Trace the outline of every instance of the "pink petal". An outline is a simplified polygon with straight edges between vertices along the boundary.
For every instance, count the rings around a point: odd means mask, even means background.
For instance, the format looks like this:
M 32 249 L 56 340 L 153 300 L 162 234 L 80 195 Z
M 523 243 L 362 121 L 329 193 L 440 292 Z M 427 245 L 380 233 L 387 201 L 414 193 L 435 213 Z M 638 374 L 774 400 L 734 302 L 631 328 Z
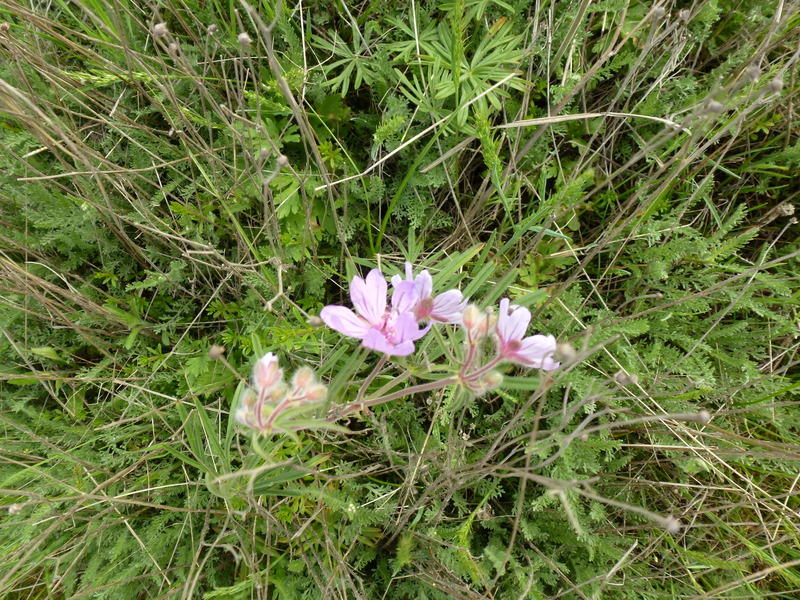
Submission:
M 282 371 L 279 367 L 278 358 L 270 352 L 259 359 L 254 367 L 253 375 L 255 387 L 259 390 L 264 390 L 269 389 L 275 385 L 282 377 Z
M 392 297 L 392 308 L 400 312 L 414 311 L 413 310 L 419 300 L 419 297 L 416 286 L 412 281 L 400 281 L 395 287 Z
M 386 310 L 386 296 L 388 287 L 384 277 L 378 269 L 373 269 L 368 273 L 366 280 L 355 276 L 351 283 L 350 290 L 351 299 L 358 313 L 374 325 L 379 325 Z
M 405 263 L 405 268 L 406 280 L 410 281 L 414 281 L 413 272 L 413 266 L 411 262 L 407 261 Z
M 433 309 L 430 316 L 435 320 L 446 323 L 461 323 L 461 315 L 466 307 L 467 302 L 463 298 L 462 294 L 459 290 L 453 289 L 437 295 L 433 302 Z
M 432 294 L 433 283 L 432 278 L 427 270 L 423 270 L 416 278 L 414 281 L 415 282 L 420 299 L 424 299 L 430 297 Z
M 535 335 L 527 337 L 521 341 L 521 346 L 510 358 L 515 361 L 531 367 L 541 368 L 545 370 L 553 370 L 558 368 L 560 364 L 552 359 L 552 355 L 556 350 L 557 341 L 552 335 Z
M 400 343 L 409 340 L 414 341 L 424 336 L 430 330 L 430 325 L 420 329 L 418 322 L 412 313 L 408 312 L 398 314 L 391 324 L 395 332 L 393 337 L 395 342 Z
M 320 317 L 327 326 L 346 336 L 362 339 L 370 328 L 370 324 L 346 307 L 335 305 L 330 305 L 323 308 L 320 313 Z
M 381 331 L 375 328 L 371 328 L 364 337 L 362 341 L 363 346 L 383 353 L 389 355 L 405 356 L 411 354 L 414 350 L 414 346 L 413 342 L 409 341 L 402 342 L 398 344 L 394 344 L 389 342 Z
M 525 334 L 526 330 L 531 318 L 530 311 L 523 307 L 515 307 L 511 313 L 509 313 L 509 300 L 505 297 L 500 303 L 500 310 L 496 327 L 499 337 L 505 342 L 516 340 L 521 340 Z

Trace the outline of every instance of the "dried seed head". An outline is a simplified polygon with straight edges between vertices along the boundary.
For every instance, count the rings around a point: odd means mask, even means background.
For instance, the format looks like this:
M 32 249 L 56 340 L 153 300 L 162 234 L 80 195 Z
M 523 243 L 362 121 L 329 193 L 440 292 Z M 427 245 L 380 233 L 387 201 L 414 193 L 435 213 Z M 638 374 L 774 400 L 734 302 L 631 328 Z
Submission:
M 769 90 L 776 93 L 781 91 L 784 87 L 784 83 L 782 79 L 776 76 L 769 84 Z
M 724 111 L 724 106 L 722 103 L 715 100 L 712 100 L 707 103 L 706 108 L 706 112 L 714 114 L 720 113 Z
M 277 157 L 276 161 L 277 165 L 279 168 L 283 168 L 289 165 L 289 162 L 288 157 L 282 154 Z
M 4 34 L 8 32 L 10 29 L 10 24 L 7 22 L 4 22 L 0 23 L 0 34 Z
M 655 20 L 659 20 L 663 18 L 666 13 L 666 11 L 663 7 L 659 6 L 653 9 L 653 17 Z
M 680 532 L 682 526 L 680 521 L 676 518 L 670 516 L 665 519 L 664 525 L 667 531 L 672 534 L 676 534 Z
M 162 37 L 168 33 L 168 29 L 166 23 L 161 22 L 153 25 L 152 33 L 154 37 Z
M 795 213 L 795 206 L 788 202 L 784 202 L 775 207 L 778 213 L 784 216 L 789 216 Z
M 19 504 L 15 503 L 8 506 L 8 513 L 11 515 L 16 515 L 20 513 L 23 507 Z
M 208 351 L 207 355 L 209 359 L 216 360 L 220 358 L 224 355 L 225 351 L 224 346 L 218 345 L 212 345 Z
M 248 47 L 252 44 L 252 40 L 249 35 L 245 32 L 241 32 L 237 37 L 238 44 L 244 48 Z
M 707 424 L 711 421 L 711 416 L 709 412 L 705 410 L 701 410 L 696 417 L 697 422 L 703 424 Z
M 761 74 L 759 67 L 755 64 L 750 64 L 745 70 L 745 77 L 748 81 L 753 82 L 757 81 Z
M 678 17 L 682 22 L 687 23 L 689 22 L 690 18 L 690 11 L 687 9 L 679 10 Z
M 177 55 L 180 51 L 180 47 L 178 43 L 176 42 L 172 42 L 168 45 L 167 50 L 168 52 L 173 55 Z
M 216 24 L 212 24 L 207 27 L 207 34 L 211 36 L 215 35 L 216 34 L 218 30 L 218 26 Z

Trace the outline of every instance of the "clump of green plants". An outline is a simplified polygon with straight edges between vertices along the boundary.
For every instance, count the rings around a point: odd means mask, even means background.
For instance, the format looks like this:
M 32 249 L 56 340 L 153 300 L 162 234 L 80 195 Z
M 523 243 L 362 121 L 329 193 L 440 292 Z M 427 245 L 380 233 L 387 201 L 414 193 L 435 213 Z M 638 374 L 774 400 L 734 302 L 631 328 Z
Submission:
M 794 598 L 800 586 L 798 563 L 798 264 L 796 174 L 800 161 L 797 114 L 798 7 L 790 3 L 729 0 L 537 3 L 514 0 L 461 0 L 378 3 L 78 1 L 0 5 L 0 428 L 0 597 L 38 599 L 198 598 L 224 600 L 291 598 Z

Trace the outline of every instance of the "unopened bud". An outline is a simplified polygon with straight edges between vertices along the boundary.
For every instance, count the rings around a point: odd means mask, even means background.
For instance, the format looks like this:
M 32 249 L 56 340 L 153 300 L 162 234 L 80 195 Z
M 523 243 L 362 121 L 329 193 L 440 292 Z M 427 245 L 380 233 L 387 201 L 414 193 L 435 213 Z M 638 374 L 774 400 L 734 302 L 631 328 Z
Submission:
M 745 70 L 745 78 L 751 82 L 757 81 L 761 74 L 759 67 L 755 64 L 750 64 Z
M 224 346 L 218 345 L 212 345 L 209 349 L 207 355 L 209 359 L 216 360 L 220 358 L 224 355 L 225 351 Z
M 257 361 L 253 371 L 253 376 L 255 387 L 259 390 L 265 390 L 273 388 L 282 378 L 283 372 L 278 363 L 278 358 L 269 352 Z
M 710 413 L 706 410 L 701 410 L 696 417 L 697 422 L 704 424 L 708 424 L 711 419 Z
M 248 47 L 252 44 L 252 40 L 246 32 L 242 32 L 237 36 L 237 40 L 241 47 Z
M 282 154 L 277 157 L 276 162 L 276 163 L 279 168 L 283 168 L 289 165 L 289 161 L 287 156 L 286 156 Z
M 621 385 L 634 385 L 638 384 L 639 380 L 638 376 L 636 374 L 632 374 L 622 371 L 618 371 L 614 376 L 614 380 Z
M 153 26 L 152 32 L 154 37 L 162 37 L 168 33 L 168 29 L 166 23 L 160 22 Z
M 653 9 L 653 18 L 657 20 L 659 20 L 663 18 L 666 12 L 666 11 L 663 7 L 659 6 Z
M 678 12 L 678 17 L 682 22 L 687 23 L 689 22 L 690 18 L 690 11 L 687 9 L 683 9 Z
M 0 23 L 0 34 L 4 34 L 8 32 L 10 29 L 10 24 L 7 22 L 4 22 Z
M 574 347 L 570 343 L 562 342 L 556 345 L 556 350 L 553 356 L 553 359 L 559 362 L 566 363 L 568 364 L 574 362 L 577 356 L 577 353 Z
M 667 531 L 672 534 L 676 534 L 680 532 L 682 526 L 680 521 L 676 518 L 670 516 L 665 519 L 664 525 Z
M 475 328 L 483 317 L 483 313 L 477 306 L 470 304 L 462 311 L 462 324 L 467 330 L 471 330 Z
M 307 323 L 312 327 L 316 328 L 320 327 L 324 325 L 324 323 L 320 317 L 315 315 L 310 315 L 307 319 Z
M 169 53 L 173 55 L 177 55 L 180 51 L 180 47 L 178 43 L 176 42 L 172 42 L 168 45 L 167 49 Z
M 495 389 L 501 385 L 503 381 L 503 375 L 498 372 L 494 371 L 490 371 L 490 372 L 481 377 L 481 383 L 483 387 L 487 390 Z
M 293 376 L 292 381 L 294 387 L 299 390 L 304 390 L 310 386 L 314 381 L 314 373 L 312 369 L 308 367 L 302 367 L 297 370 Z
M 305 396 L 306 399 L 310 402 L 320 402 L 325 399 L 327 393 L 327 389 L 325 385 L 320 384 L 316 384 L 309 388 Z
M 777 93 L 781 91 L 784 87 L 784 83 L 782 79 L 776 77 L 769 83 L 769 87 L 770 91 Z
M 218 30 L 218 26 L 216 24 L 212 24 L 208 26 L 207 30 L 207 34 L 212 36 L 216 34 Z
M 712 100 L 707 103 L 706 108 L 706 112 L 717 114 L 723 112 L 724 106 L 722 103 L 715 100 Z

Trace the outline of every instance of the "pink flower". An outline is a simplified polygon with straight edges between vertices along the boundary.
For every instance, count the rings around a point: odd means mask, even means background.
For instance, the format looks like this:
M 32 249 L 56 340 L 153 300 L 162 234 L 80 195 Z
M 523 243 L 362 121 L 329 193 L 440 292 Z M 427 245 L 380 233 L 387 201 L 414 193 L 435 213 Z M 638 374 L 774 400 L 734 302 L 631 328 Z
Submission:
M 497 344 L 500 357 L 523 366 L 539 368 L 549 371 L 559 368 L 560 364 L 551 358 L 556 349 L 556 339 L 551 335 L 536 335 L 524 337 L 531 318 L 530 311 L 523 307 L 511 306 L 508 297 L 500 301 L 500 309 L 495 330 Z
M 392 284 L 395 289 L 393 296 L 393 303 L 396 296 L 400 295 L 405 308 L 413 313 L 418 321 L 429 320 L 444 323 L 460 323 L 461 315 L 467 304 L 460 290 L 452 289 L 438 295 L 434 298 L 432 294 L 433 281 L 431 275 L 425 269 L 415 279 L 411 262 L 405 262 L 406 279 L 404 280 L 398 275 L 392 276 Z M 409 300 L 415 296 L 416 300 L 412 305 Z
M 278 358 L 270 352 L 268 352 L 256 362 L 253 372 L 254 386 L 259 391 L 265 391 L 270 389 L 282 380 L 283 372 L 278 363 Z
M 343 306 L 335 305 L 325 306 L 319 316 L 325 324 L 346 336 L 361 339 L 363 346 L 389 355 L 405 356 L 414 352 L 414 342 L 426 334 L 430 327 L 420 328 L 417 319 L 411 309 L 419 302 L 415 286 L 404 286 L 393 294 L 391 307 L 387 306 L 387 297 L 388 286 L 382 273 L 377 269 L 372 269 L 364 280 L 357 276 L 351 281 L 350 296 L 356 312 Z

